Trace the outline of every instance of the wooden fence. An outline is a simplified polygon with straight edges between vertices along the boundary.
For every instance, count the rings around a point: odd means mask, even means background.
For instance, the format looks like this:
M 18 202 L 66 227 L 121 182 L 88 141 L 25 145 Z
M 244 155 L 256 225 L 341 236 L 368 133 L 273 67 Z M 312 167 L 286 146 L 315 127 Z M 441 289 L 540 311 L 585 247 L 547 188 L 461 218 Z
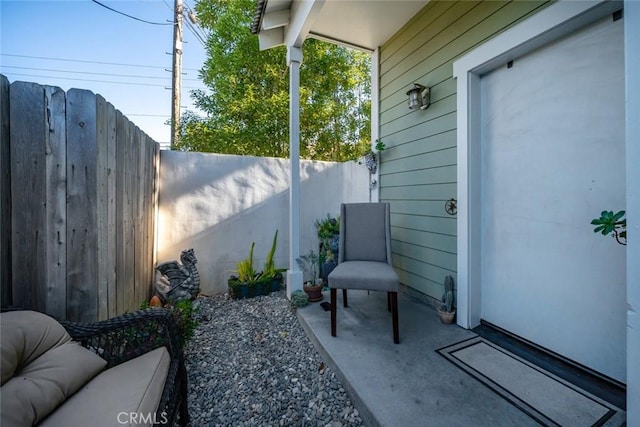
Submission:
M 71 89 L 66 93 L 59 88 L 23 82 L 10 83 L 0 75 L 1 91 L 0 99 L 2 132 L 1 213 L 2 266 L 0 280 L 2 287 L 2 303 L 34 308 L 61 318 L 80 321 L 102 320 L 137 308 L 142 300 L 150 296 L 153 278 L 155 221 L 159 160 L 159 146 L 102 97 L 85 90 Z

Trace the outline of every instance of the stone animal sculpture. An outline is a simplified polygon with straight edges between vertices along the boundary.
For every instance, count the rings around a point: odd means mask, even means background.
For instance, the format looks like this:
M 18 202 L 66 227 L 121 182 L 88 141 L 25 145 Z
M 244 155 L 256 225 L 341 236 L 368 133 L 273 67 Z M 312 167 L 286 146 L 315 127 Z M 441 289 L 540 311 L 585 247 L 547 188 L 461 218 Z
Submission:
M 195 299 L 200 290 L 200 278 L 196 266 L 197 260 L 193 249 L 189 249 L 181 252 L 180 258 L 181 262 L 175 261 L 164 262 L 156 266 L 156 271 L 155 290 L 164 302 L 174 303 L 181 300 L 191 299 Z

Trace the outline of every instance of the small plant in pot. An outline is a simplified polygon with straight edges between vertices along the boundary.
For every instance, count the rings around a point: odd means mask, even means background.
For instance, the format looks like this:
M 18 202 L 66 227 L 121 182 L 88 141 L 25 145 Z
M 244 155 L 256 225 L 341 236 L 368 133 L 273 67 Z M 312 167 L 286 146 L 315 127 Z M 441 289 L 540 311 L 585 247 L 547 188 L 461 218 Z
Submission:
M 454 291 L 454 282 L 452 276 L 449 275 L 445 277 L 444 286 L 444 292 L 443 294 L 440 308 L 437 310 L 441 322 L 445 324 L 452 324 L 455 317 L 456 312 L 453 307 Z
M 255 242 L 252 242 L 249 257 L 237 263 L 237 270 L 234 272 L 238 275 L 233 275 L 228 279 L 229 295 L 234 299 L 251 297 L 255 296 L 257 285 L 258 274 L 253 267 L 253 253 Z
M 307 280 L 304 281 L 303 288 L 307 294 L 310 302 L 317 302 L 323 300 L 322 288 L 323 290 L 323 284 L 321 280 L 318 276 L 319 264 L 319 256 L 311 249 L 308 254 L 300 256 L 296 261 L 303 271 L 304 276 Z
M 319 245 L 319 254 L 320 272 L 319 276 L 326 281 L 329 275 L 337 265 L 338 261 L 339 241 L 340 224 L 339 217 L 332 217 L 329 213 L 325 218 L 316 220 L 314 224 L 320 244 Z

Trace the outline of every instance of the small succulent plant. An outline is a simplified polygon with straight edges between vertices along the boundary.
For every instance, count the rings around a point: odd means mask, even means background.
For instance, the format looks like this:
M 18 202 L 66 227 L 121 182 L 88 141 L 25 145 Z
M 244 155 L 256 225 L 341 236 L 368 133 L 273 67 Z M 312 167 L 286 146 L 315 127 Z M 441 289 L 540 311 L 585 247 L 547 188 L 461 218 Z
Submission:
M 595 233 L 600 233 L 605 236 L 612 233 L 613 236 L 618 243 L 622 245 L 626 245 L 627 237 L 625 211 L 621 210 L 614 214 L 614 211 L 602 211 L 600 217 L 592 220 L 591 224 L 597 226 L 594 230 Z
M 291 296 L 290 303 L 293 308 L 301 308 L 306 306 L 309 304 L 309 300 L 308 296 L 304 291 L 300 290 L 295 290 L 297 291 L 292 292 Z

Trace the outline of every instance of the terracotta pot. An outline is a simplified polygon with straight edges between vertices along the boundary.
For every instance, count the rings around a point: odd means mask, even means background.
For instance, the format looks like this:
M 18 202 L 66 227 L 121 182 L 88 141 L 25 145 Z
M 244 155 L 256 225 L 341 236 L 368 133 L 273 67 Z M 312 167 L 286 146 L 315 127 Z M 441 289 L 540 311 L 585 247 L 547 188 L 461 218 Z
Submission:
M 323 286 L 322 284 L 311 286 L 309 286 L 305 284 L 303 287 L 304 290 L 307 294 L 310 302 L 317 302 L 322 300 L 323 296 L 322 292 Z
M 444 324 L 452 324 L 454 320 L 456 312 L 454 309 L 452 312 L 441 311 L 443 310 L 438 309 L 437 311 L 441 322 Z

